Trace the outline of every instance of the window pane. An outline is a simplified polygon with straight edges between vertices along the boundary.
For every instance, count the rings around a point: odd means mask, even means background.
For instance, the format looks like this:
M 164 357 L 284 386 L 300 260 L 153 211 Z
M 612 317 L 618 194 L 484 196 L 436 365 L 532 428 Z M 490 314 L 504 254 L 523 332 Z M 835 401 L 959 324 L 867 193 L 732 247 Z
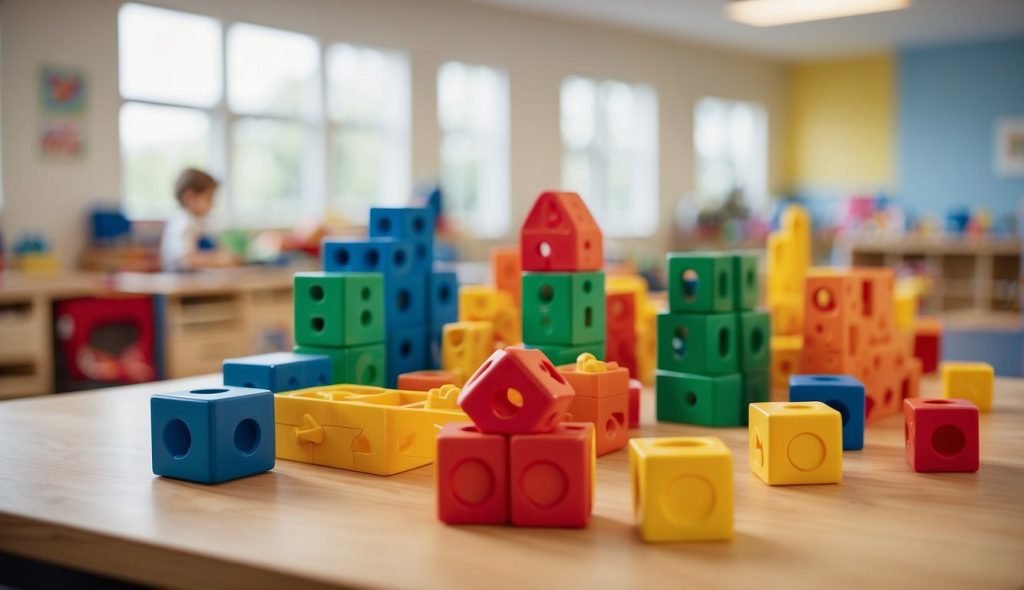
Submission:
M 191 109 L 154 106 L 136 103 L 127 103 L 122 106 L 120 114 L 120 138 L 122 158 L 122 180 L 125 208 L 132 219 L 163 219 L 178 207 L 173 194 L 173 181 L 185 166 L 207 167 L 209 163 L 210 146 L 210 120 L 205 112 Z
M 575 77 L 570 77 L 563 81 L 561 95 L 561 130 L 564 143 L 570 148 L 583 148 L 595 141 L 596 103 L 596 86 L 592 81 Z
M 301 124 L 267 119 L 243 118 L 234 123 L 232 136 L 233 144 L 232 190 L 235 213 L 243 224 L 253 224 L 279 226 L 296 221 L 301 216 L 303 201 L 302 165 L 304 145 L 304 131 Z
M 334 157 L 335 183 L 331 205 L 334 209 L 354 222 L 361 222 L 368 219 L 368 210 L 372 205 L 381 204 L 383 192 L 381 178 L 385 171 L 383 162 L 385 147 L 380 134 L 372 131 L 349 130 L 335 133 L 333 138 L 334 146 Z
M 334 121 L 355 121 L 402 128 L 407 125 L 409 106 L 409 76 L 407 59 L 401 54 L 345 44 L 335 44 L 329 49 L 327 57 L 329 113 Z
M 222 53 L 220 27 L 218 22 L 212 18 L 136 4 L 125 4 L 119 11 L 119 64 L 120 90 L 123 97 L 197 106 L 213 106 L 220 98 Z
M 230 28 L 228 36 L 228 94 L 230 107 L 233 111 L 251 114 L 272 114 L 290 116 L 315 117 L 319 111 L 318 70 L 319 66 L 318 45 L 314 39 L 305 35 L 246 24 L 237 24 Z
M 705 203 L 720 203 L 736 188 L 742 189 L 747 202 L 755 208 L 765 204 L 767 197 L 767 124 L 765 112 L 761 104 L 708 97 L 700 100 L 695 107 L 694 140 L 696 161 L 695 174 L 695 187 L 698 198 Z

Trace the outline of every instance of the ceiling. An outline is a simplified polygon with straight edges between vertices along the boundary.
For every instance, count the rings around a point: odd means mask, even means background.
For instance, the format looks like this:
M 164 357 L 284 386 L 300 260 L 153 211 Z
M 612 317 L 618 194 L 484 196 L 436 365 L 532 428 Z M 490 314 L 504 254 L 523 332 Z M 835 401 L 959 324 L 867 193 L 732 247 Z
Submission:
M 474 0 L 482 3 L 651 31 L 680 38 L 798 61 L 888 50 L 901 47 L 998 38 L 1024 33 L 1024 0 L 914 0 L 910 8 L 899 11 L 766 28 L 751 27 L 727 19 L 724 14 L 725 0 Z

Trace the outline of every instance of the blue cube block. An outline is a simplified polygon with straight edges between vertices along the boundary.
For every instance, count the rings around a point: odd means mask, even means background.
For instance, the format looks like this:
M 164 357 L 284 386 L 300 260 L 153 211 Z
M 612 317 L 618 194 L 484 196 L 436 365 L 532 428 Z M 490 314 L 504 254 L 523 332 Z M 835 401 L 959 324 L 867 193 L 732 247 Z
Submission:
M 375 272 L 382 273 L 386 283 L 392 277 L 403 276 L 413 272 L 417 266 L 414 262 L 412 247 L 409 243 L 388 238 L 376 238 L 360 240 L 328 238 L 322 242 L 322 262 L 324 272 Z
M 384 287 L 385 325 L 388 332 L 394 327 L 401 326 L 422 326 L 427 324 L 427 274 L 415 273 L 410 275 L 386 277 Z
M 791 402 L 814 401 L 823 402 L 838 411 L 842 417 L 843 450 L 859 450 L 863 448 L 865 424 L 865 389 L 863 384 L 855 378 L 847 375 L 795 375 L 790 377 L 789 397 Z
M 428 330 L 426 326 L 406 326 L 389 329 L 387 337 L 387 387 L 395 387 L 397 383 L 397 376 L 403 373 L 427 369 L 429 361 L 429 353 Z
M 331 384 L 332 380 L 331 360 L 327 356 L 298 354 L 287 352 L 280 352 L 240 358 L 228 359 L 223 362 L 223 377 L 225 385 L 240 387 L 266 389 L 275 393 Z
M 429 338 L 428 349 L 428 355 L 429 369 L 441 369 L 441 352 L 444 324 L 432 324 L 429 329 L 428 340 Z
M 428 309 L 428 324 L 433 325 L 457 322 L 459 313 L 458 302 L 458 285 L 455 272 L 449 271 L 434 271 L 429 276 L 427 301 Z
M 392 238 L 411 244 L 413 249 L 414 260 L 421 270 L 430 270 L 433 259 L 434 225 L 434 215 L 429 209 L 408 207 L 398 208 L 385 208 L 375 207 L 370 209 L 369 234 L 371 238 Z
M 274 395 L 269 390 L 232 387 L 221 387 L 155 395 L 150 400 L 151 420 L 152 467 L 156 475 L 210 484 L 218 483 L 267 471 L 275 466 L 275 451 Z

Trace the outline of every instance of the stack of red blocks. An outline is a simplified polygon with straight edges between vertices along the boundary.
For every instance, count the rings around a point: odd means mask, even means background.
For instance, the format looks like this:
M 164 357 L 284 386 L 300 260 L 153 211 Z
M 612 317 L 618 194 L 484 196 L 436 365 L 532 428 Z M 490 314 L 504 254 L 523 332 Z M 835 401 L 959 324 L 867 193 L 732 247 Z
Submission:
M 606 351 L 605 360 L 615 362 L 628 370 L 630 375 L 638 375 L 636 320 L 636 297 L 633 292 L 608 290 L 606 294 Z

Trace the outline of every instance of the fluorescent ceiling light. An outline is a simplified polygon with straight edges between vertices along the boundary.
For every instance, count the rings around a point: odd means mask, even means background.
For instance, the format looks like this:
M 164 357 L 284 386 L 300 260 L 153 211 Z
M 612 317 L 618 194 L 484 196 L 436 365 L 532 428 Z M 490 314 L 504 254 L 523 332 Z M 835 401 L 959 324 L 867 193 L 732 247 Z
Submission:
M 907 8 L 912 0 L 732 0 L 727 3 L 726 10 L 729 17 L 739 22 L 753 26 L 766 27 L 810 21 L 897 10 Z

